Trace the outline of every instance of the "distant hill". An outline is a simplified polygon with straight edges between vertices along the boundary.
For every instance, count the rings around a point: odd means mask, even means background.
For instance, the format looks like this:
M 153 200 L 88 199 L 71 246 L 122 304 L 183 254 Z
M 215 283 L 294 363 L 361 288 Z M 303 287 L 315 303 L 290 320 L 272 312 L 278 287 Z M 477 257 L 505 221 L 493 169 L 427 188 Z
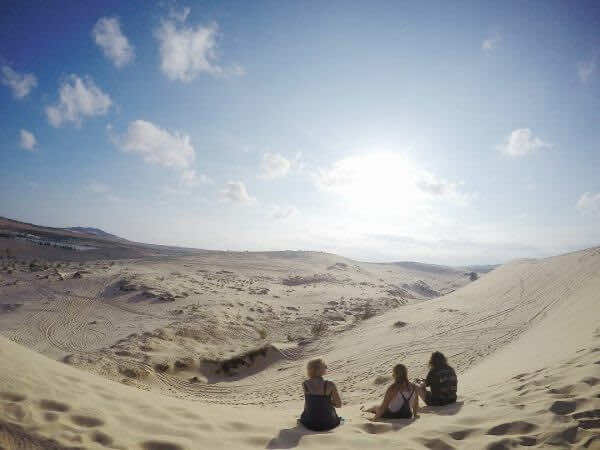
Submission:
M 65 227 L 64 230 L 85 234 L 90 236 L 94 236 L 106 239 L 111 239 L 124 240 L 124 239 L 100 229 L 91 227 Z
M 415 270 L 441 274 L 445 273 L 448 274 L 453 273 L 461 269 L 448 266 L 415 262 L 413 261 L 399 261 L 391 263 L 391 264 L 405 268 L 411 270 Z
M 491 271 L 500 266 L 500 264 L 496 264 L 492 265 L 476 265 L 464 266 L 458 267 L 468 272 L 485 273 L 491 272 Z

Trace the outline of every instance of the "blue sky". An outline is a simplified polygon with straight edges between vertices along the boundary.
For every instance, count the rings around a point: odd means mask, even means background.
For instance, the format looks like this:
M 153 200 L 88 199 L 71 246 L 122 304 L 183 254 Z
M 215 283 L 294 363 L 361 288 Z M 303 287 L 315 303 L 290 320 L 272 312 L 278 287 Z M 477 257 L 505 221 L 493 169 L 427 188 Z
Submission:
M 95 226 L 136 241 L 215 249 L 250 250 L 303 249 L 329 251 L 368 261 L 413 260 L 448 264 L 495 263 L 521 257 L 544 256 L 600 244 L 600 5 L 596 2 L 226 2 L 69 2 L 59 3 L 3 1 L 0 12 L 0 215 L 50 226 Z

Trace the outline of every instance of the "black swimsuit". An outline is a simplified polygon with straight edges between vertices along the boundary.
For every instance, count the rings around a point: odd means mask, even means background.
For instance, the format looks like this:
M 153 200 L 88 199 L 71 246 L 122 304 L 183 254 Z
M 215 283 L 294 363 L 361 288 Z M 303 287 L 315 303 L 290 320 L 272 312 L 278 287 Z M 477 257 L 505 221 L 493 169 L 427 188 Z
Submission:
M 323 394 L 311 394 L 306 383 L 303 383 L 305 394 L 305 403 L 304 410 L 299 421 L 307 428 L 316 431 L 323 431 L 330 430 L 336 427 L 340 424 L 340 419 L 337 414 L 335 409 L 330 400 L 330 395 L 326 395 L 327 381 L 324 381 Z
M 388 419 L 408 419 L 413 417 L 413 412 L 410 405 L 409 401 L 415 393 L 414 387 L 407 399 L 401 391 L 398 392 L 402 397 L 404 401 L 401 408 L 397 411 L 393 412 L 388 408 L 384 413 L 382 417 Z

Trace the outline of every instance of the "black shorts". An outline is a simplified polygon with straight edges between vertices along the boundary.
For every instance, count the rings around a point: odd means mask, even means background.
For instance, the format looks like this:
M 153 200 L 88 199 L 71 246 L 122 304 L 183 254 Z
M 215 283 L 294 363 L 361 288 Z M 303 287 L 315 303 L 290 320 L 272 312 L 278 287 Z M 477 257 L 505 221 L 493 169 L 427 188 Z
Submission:
M 430 391 L 426 391 L 424 400 L 427 405 L 430 406 L 442 406 L 454 403 L 456 402 L 456 398 L 452 399 L 445 399 L 434 397 Z

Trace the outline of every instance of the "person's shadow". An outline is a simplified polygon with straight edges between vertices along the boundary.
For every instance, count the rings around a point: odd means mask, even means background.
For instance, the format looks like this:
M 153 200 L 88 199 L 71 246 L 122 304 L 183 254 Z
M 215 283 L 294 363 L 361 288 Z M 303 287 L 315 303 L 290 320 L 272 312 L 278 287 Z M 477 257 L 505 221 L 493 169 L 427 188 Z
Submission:
M 268 449 L 288 449 L 296 447 L 299 443 L 302 437 L 306 435 L 317 434 L 323 434 L 328 433 L 331 431 L 319 432 L 311 431 L 298 423 L 295 427 L 281 430 L 279 431 L 278 435 L 269 441 L 266 447 Z
M 447 405 L 441 406 L 427 406 L 421 407 L 419 412 L 423 414 L 428 414 L 449 415 L 454 415 L 458 413 L 462 408 L 464 404 L 464 400 Z
M 320 432 L 309 430 L 299 423 L 294 427 L 280 430 L 277 436 L 270 440 L 266 447 L 268 449 L 290 449 L 296 447 L 304 435 L 325 434 L 334 432 L 337 428 L 327 431 Z M 413 423 L 416 419 L 380 419 L 374 422 L 365 419 L 365 423 L 360 425 L 367 433 L 374 434 L 378 434 L 386 428 L 389 430 L 389 424 L 392 430 L 397 431 Z M 346 422 L 342 422 L 341 427 Z

